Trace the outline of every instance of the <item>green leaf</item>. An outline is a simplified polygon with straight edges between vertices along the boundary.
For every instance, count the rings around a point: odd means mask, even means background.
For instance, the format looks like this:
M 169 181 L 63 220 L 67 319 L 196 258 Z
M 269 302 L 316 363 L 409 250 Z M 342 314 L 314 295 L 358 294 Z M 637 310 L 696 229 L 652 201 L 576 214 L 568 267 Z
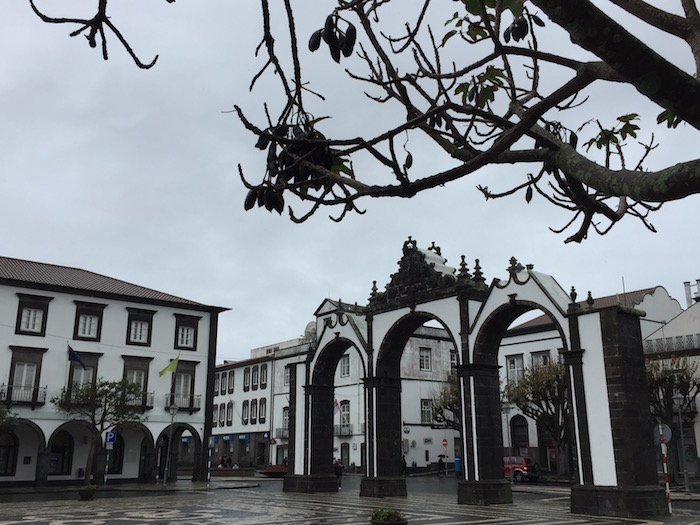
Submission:
M 442 40 L 441 45 L 440 47 L 444 47 L 447 41 L 457 33 L 457 31 L 455 30 L 451 30 L 445 34 Z

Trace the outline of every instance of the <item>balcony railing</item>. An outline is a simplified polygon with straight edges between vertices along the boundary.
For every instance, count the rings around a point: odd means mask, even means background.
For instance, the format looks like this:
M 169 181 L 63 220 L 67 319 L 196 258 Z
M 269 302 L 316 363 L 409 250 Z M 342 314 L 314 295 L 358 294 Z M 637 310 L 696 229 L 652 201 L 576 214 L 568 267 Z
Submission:
M 340 425 L 334 425 L 334 435 L 339 436 L 345 436 L 352 435 L 353 433 L 353 425 L 351 424 L 342 424 Z
M 192 412 L 197 411 L 201 409 L 201 395 L 190 395 L 170 394 L 166 394 L 164 406 L 167 410 L 172 406 L 177 406 L 179 410 L 186 410 Z
M 0 388 L 0 401 L 15 404 L 28 404 L 33 406 L 44 405 L 46 402 L 47 387 L 26 387 L 20 386 L 2 385 Z
M 644 344 L 645 346 L 645 353 L 655 353 L 691 350 L 700 348 L 700 334 L 689 334 L 682 336 L 666 337 L 662 338 L 645 340 Z
M 141 396 L 131 396 L 126 400 L 126 404 L 132 406 L 140 406 L 144 409 L 152 409 L 154 406 L 154 392 L 143 392 Z
M 287 428 L 276 428 L 275 431 L 275 437 L 276 439 L 283 438 L 288 438 L 289 436 L 289 429 Z

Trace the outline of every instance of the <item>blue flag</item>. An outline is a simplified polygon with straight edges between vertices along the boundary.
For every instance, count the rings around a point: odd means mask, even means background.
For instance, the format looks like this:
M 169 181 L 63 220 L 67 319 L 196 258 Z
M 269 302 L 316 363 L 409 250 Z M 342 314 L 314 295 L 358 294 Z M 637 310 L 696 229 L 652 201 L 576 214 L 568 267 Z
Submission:
M 85 371 L 87 369 L 86 365 L 78 354 L 78 353 L 73 350 L 70 345 L 69 343 L 68 345 L 68 349 L 69 361 L 73 361 L 79 363 Z

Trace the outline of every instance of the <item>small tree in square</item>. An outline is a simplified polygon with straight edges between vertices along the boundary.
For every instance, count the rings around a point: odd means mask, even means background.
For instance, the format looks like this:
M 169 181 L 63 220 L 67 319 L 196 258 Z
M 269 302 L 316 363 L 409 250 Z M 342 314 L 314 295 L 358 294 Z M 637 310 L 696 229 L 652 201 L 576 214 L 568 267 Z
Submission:
M 63 389 L 60 396 L 50 399 L 60 412 L 74 419 L 86 422 L 91 430 L 91 436 L 90 447 L 86 463 L 84 481 L 86 485 L 91 484 L 93 459 L 98 448 L 102 446 L 102 441 L 101 437 L 104 432 L 124 424 L 145 421 L 142 405 L 143 392 L 139 385 L 125 380 L 117 381 L 107 381 L 100 378 L 93 382 L 79 384 L 75 383 Z
M 536 421 L 540 427 L 551 435 L 557 450 L 557 474 L 561 476 L 569 474 L 568 463 L 570 440 L 568 385 L 565 366 L 557 361 L 539 366 L 525 369 L 521 378 L 517 381 L 508 382 L 504 389 L 504 397 L 506 401 L 517 406 L 524 415 Z

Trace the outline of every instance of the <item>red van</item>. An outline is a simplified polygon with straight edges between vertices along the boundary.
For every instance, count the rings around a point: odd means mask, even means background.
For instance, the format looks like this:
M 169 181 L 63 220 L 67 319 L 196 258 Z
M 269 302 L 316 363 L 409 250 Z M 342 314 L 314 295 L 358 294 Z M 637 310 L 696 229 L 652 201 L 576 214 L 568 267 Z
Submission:
M 538 464 L 527 457 L 517 456 L 508 456 L 504 458 L 505 477 L 509 479 L 512 475 L 514 481 L 519 482 L 524 480 L 533 481 L 537 481 L 539 478 L 540 469 Z

